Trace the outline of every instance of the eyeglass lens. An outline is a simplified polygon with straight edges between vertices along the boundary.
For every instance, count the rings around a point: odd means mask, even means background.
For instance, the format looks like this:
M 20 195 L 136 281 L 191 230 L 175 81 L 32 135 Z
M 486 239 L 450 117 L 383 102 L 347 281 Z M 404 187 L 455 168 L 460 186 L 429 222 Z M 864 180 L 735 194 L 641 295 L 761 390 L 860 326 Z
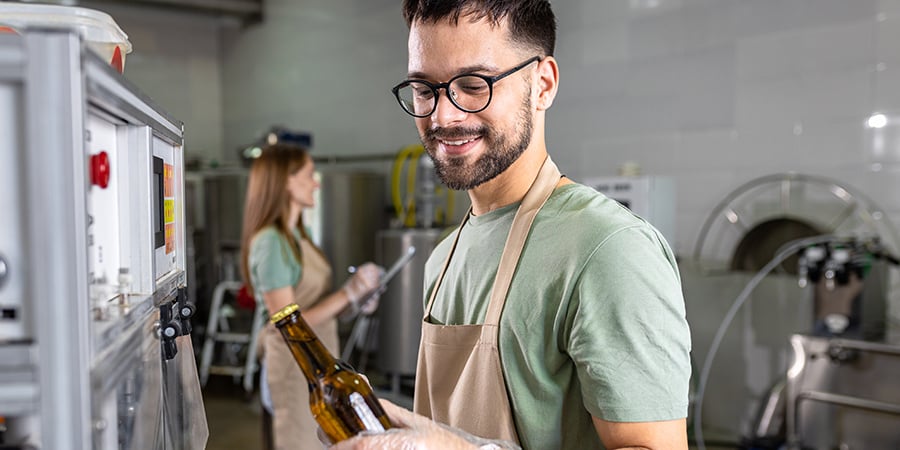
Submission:
M 491 94 L 491 88 L 486 80 L 477 76 L 462 76 L 452 80 L 447 90 L 451 102 L 459 108 L 467 112 L 474 112 L 484 109 L 490 100 Z M 410 112 L 417 116 L 428 116 L 434 111 L 437 101 L 437 92 L 432 86 L 420 81 L 409 81 L 407 85 L 399 89 L 397 94 L 403 106 Z

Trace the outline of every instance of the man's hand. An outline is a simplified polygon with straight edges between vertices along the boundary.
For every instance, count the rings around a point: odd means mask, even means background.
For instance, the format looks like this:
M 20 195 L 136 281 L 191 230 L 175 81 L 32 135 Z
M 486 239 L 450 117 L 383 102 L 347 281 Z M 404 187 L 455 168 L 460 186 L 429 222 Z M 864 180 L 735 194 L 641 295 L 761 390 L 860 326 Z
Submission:
M 400 450 L 478 450 L 481 440 L 462 431 L 435 422 L 427 418 L 400 407 L 388 401 L 380 400 L 394 427 L 382 433 L 371 434 L 365 433 L 338 443 L 330 449 L 335 450 L 379 450 L 383 449 Z M 510 448 L 505 446 L 497 448 Z

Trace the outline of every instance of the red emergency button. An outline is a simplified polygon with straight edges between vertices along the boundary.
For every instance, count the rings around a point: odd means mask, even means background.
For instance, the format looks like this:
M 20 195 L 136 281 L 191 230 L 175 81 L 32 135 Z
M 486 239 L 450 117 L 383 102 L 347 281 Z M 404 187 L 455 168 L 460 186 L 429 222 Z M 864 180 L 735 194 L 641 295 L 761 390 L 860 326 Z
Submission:
M 105 189 L 108 186 L 110 178 L 110 166 L 108 154 L 103 150 L 99 153 L 90 157 L 90 173 L 91 183 Z

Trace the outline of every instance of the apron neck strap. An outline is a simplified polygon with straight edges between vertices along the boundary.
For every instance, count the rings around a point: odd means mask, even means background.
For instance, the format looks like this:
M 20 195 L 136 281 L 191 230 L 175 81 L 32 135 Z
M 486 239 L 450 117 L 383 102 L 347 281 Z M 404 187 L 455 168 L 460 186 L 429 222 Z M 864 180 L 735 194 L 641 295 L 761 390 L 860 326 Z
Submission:
M 531 226 L 537 214 L 554 190 L 559 181 L 561 175 L 557 167 L 548 155 L 519 207 L 514 218 L 502 253 L 498 270 L 492 287 L 490 301 L 484 323 L 498 325 L 499 320 L 512 279 Z M 424 315 L 425 319 L 430 315 L 435 298 L 457 244 L 463 228 L 467 222 L 472 210 L 470 207 L 458 230 L 455 238 L 431 293 Z
M 505 301 L 526 240 L 536 215 L 553 192 L 561 176 L 557 167 L 548 156 L 545 160 L 535 180 L 523 200 L 514 218 L 506 241 L 492 289 L 490 302 L 484 324 L 498 324 Z
M 438 277 L 430 295 L 429 300 L 425 308 L 423 320 L 427 320 L 431 313 L 432 307 L 436 297 L 437 292 L 442 282 L 452 256 L 457 246 L 459 240 L 459 236 L 472 213 L 472 208 L 471 205 L 468 209 L 462 222 L 457 230 L 457 234 L 445 259 Z

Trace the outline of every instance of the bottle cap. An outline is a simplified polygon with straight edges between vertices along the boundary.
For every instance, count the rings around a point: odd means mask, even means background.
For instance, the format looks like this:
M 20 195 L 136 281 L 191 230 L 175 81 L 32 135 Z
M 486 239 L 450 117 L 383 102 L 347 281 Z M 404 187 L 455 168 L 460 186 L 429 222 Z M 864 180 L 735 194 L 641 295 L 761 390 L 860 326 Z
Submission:
M 276 323 L 282 320 L 295 312 L 299 310 L 299 306 L 295 303 L 291 303 L 280 310 L 273 314 L 270 320 L 272 323 Z

